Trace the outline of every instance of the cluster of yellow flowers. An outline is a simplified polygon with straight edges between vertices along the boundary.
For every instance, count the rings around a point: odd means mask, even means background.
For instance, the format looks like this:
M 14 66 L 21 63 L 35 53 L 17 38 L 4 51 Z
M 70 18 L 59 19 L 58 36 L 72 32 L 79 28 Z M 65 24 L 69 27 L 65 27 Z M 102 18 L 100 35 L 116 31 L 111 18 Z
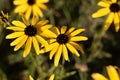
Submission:
M 88 39 L 88 38 L 83 36 L 79 36 L 77 35 L 86 30 L 84 29 L 75 29 L 75 27 L 71 27 L 71 28 L 67 30 L 67 26 L 62 26 L 60 30 L 59 31 L 58 27 L 55 27 L 50 24 L 47 23 L 50 21 L 46 20 L 42 20 L 38 21 L 39 16 L 40 17 L 43 17 L 43 13 L 42 13 L 41 9 L 46 10 L 47 10 L 47 6 L 43 3 L 46 3 L 50 0 L 14 0 L 13 3 L 17 6 L 14 11 L 15 13 L 19 13 L 21 15 L 22 19 L 22 21 L 17 20 L 13 20 L 11 25 L 6 28 L 7 29 L 14 31 L 14 32 L 6 36 L 6 39 L 14 39 L 14 41 L 10 43 L 11 46 L 15 46 L 14 51 L 16 51 L 20 49 L 21 47 L 25 45 L 25 49 L 23 53 L 23 57 L 27 57 L 30 52 L 33 43 L 33 46 L 37 55 L 39 55 L 46 52 L 50 51 L 50 55 L 49 58 L 52 59 L 55 54 L 54 61 L 54 65 L 57 67 L 61 56 L 62 54 L 63 56 L 66 61 L 70 61 L 69 58 L 68 54 L 68 50 L 72 53 L 77 56 L 81 56 L 80 55 L 78 51 L 78 50 L 82 53 L 84 53 L 83 48 L 77 43 L 76 42 L 80 41 L 84 41 Z M 1 18 L 1 22 L 5 23 L 7 22 L 9 17 L 8 14 L 3 14 L 5 13 L 1 12 L 3 16 Z M 30 80 L 34 80 L 33 79 L 30 75 Z M 49 79 L 52 80 L 53 80 L 54 77 L 53 77 Z M 31 22 L 30 20 L 32 16 L 32 18 Z
M 80 56 L 79 52 L 77 50 L 81 51 L 83 54 L 84 52 L 82 48 L 79 44 L 75 43 L 78 41 L 84 41 L 88 39 L 87 37 L 81 36 L 76 36 L 80 33 L 86 30 L 84 29 L 75 29 L 74 27 L 70 28 L 67 32 L 67 26 L 62 26 L 60 30 L 56 27 L 54 27 L 50 24 L 48 24 L 48 20 L 41 20 L 38 22 L 37 23 L 38 17 L 39 16 L 43 16 L 39 8 L 46 9 L 46 6 L 42 3 L 48 2 L 48 0 L 26 0 L 22 1 L 18 0 L 14 0 L 14 4 L 17 5 L 18 5 L 15 10 L 15 12 L 19 12 L 22 17 L 23 22 L 21 21 L 16 20 L 12 21 L 12 25 L 8 27 L 6 28 L 10 30 L 11 30 L 15 31 L 14 32 L 6 36 L 6 39 L 16 39 L 9 45 L 14 46 L 15 46 L 14 51 L 15 51 L 19 50 L 25 43 L 25 49 L 23 53 L 23 57 L 26 57 L 30 52 L 33 43 L 33 46 L 37 55 L 50 51 L 50 60 L 55 55 L 54 61 L 54 65 L 57 66 L 58 66 L 59 61 L 62 53 L 65 59 L 65 60 L 69 61 L 68 52 L 67 48 L 68 49 L 75 55 L 78 56 Z M 33 14 L 33 17 L 31 22 L 29 22 L 30 17 L 31 15 L 29 14 Z M 47 39 L 46 41 L 44 38 L 45 36 Z M 52 30 L 49 29 L 53 28 L 52 29 Z M 26 8 L 23 8 L 24 7 Z M 37 14 L 38 13 L 40 14 Z
M 79 34 L 86 30 L 84 29 L 75 29 L 75 27 L 71 27 L 70 29 L 67 29 L 67 26 L 62 26 L 60 30 L 58 27 L 52 26 L 54 25 L 47 23 L 50 21 L 46 20 L 42 20 L 38 21 L 39 18 L 44 17 L 42 10 L 47 10 L 47 6 L 43 3 L 46 3 L 50 1 L 48 0 L 14 0 L 13 2 L 16 7 L 14 11 L 15 13 L 19 13 L 21 16 L 23 21 L 15 20 L 12 21 L 12 25 L 9 26 L 5 29 L 8 29 L 14 31 L 13 33 L 7 35 L 6 38 L 7 39 L 13 39 L 15 40 L 10 43 L 11 46 L 15 46 L 14 51 L 16 51 L 20 49 L 24 44 L 25 46 L 25 48 L 23 53 L 23 57 L 27 57 L 31 50 L 33 43 L 33 46 L 37 55 L 38 55 L 42 54 L 46 52 L 50 52 L 49 55 L 50 60 L 54 57 L 54 65 L 57 67 L 62 54 L 63 56 L 66 61 L 70 61 L 68 54 L 68 50 L 73 54 L 79 57 L 80 55 L 78 51 L 79 51 L 82 53 L 84 53 L 84 51 L 82 47 L 76 42 L 80 41 L 84 41 L 88 40 L 88 38 L 84 36 L 78 35 Z M 99 2 L 98 1 L 98 5 L 102 7 L 104 7 L 103 8 L 99 10 L 91 16 L 94 18 L 100 17 L 105 15 L 109 14 L 104 26 L 105 30 L 107 30 L 110 26 L 113 21 L 114 23 L 116 32 L 118 32 L 120 28 L 120 9 L 119 2 L 116 1 L 118 0 L 103 0 Z M 113 66 L 108 66 L 107 69 L 108 74 L 110 78 L 110 80 L 120 80 L 118 74 Z M 9 18 L 8 14 L 4 14 L 1 10 L 2 16 L 0 16 L 0 23 L 7 23 L 7 22 Z M 108 79 L 101 75 L 97 73 L 95 73 L 91 76 L 96 80 L 108 80 Z M 53 75 L 51 79 L 48 80 L 53 80 L 54 78 L 54 76 Z M 34 80 L 33 79 L 30 75 L 30 80 Z M 30 21 L 31 17 L 33 19 Z M 114 77 L 116 78 L 113 78 Z
M 102 1 L 98 2 L 98 5 L 102 7 L 103 8 L 99 10 L 91 16 L 94 18 L 96 18 L 101 17 L 107 15 L 108 15 L 108 17 L 105 23 L 104 28 L 105 30 L 109 30 L 108 29 L 111 25 L 113 21 L 115 26 L 115 31 L 118 32 L 120 28 L 120 2 L 117 2 L 117 0 L 100 0 Z M 111 66 L 108 66 L 106 67 L 108 75 L 109 78 L 107 78 L 104 76 L 98 73 L 94 73 L 92 74 L 92 78 L 95 80 L 120 80 L 120 76 L 119 69 L 116 67 L 109 65 Z
M 106 21 L 104 26 L 105 30 L 109 30 L 108 29 L 112 23 L 113 21 L 114 23 L 116 32 L 118 32 L 120 28 L 120 2 L 117 2 L 117 0 L 100 0 L 102 1 L 98 2 L 98 5 L 102 7 L 103 8 L 99 10 L 91 16 L 94 18 L 96 18 L 101 17 L 107 15 L 108 15 L 108 17 Z

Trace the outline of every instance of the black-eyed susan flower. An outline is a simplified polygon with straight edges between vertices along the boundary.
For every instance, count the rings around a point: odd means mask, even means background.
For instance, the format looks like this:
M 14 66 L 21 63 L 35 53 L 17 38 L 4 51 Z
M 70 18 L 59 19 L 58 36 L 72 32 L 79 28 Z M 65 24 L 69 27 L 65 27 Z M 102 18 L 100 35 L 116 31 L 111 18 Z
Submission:
M 48 80 L 54 80 L 55 75 L 53 73 Z M 32 76 L 30 74 L 29 76 L 29 80 L 34 80 Z M 39 78 L 36 80 L 41 80 Z
M 76 29 L 76 31 L 74 27 L 70 28 L 67 32 L 67 27 L 65 26 L 63 26 L 59 32 L 59 29 L 56 27 L 53 28 L 53 32 L 48 30 L 44 32 L 43 35 L 45 35 L 47 36 L 45 37 L 51 38 L 50 39 L 49 41 L 48 39 L 49 46 L 50 46 L 48 50 L 46 51 L 43 49 L 39 52 L 41 53 L 45 53 L 44 52 L 50 51 L 50 53 L 49 58 L 52 59 L 55 54 L 54 61 L 54 65 L 57 66 L 58 66 L 59 61 L 62 54 L 63 54 L 65 60 L 68 61 L 69 61 L 68 50 L 72 53 L 77 56 L 80 56 L 79 52 L 76 50 L 80 50 L 83 54 L 84 53 L 83 49 L 80 45 L 75 42 L 78 41 L 76 42 L 80 41 L 84 41 L 88 39 L 87 37 L 81 36 L 77 36 L 78 34 L 86 30 L 84 29 Z M 50 33 L 48 34 L 47 35 L 46 34 L 46 32 Z
M 14 51 L 15 51 L 19 50 L 25 43 L 25 49 L 23 55 L 23 57 L 26 57 L 29 53 L 31 49 L 33 43 L 33 46 L 37 54 L 39 54 L 40 46 L 39 48 L 39 43 L 40 43 L 45 46 L 47 47 L 48 45 L 47 41 L 39 35 L 41 34 L 41 33 L 51 27 L 53 26 L 49 24 L 47 24 L 48 22 L 47 20 L 43 20 L 38 22 L 39 23 L 36 23 L 37 19 L 38 18 L 34 16 L 32 20 L 31 24 L 27 21 L 25 17 L 23 15 L 22 20 L 23 18 L 23 22 L 16 20 L 12 21 L 13 26 L 10 26 L 6 28 L 14 31 L 14 32 L 6 36 L 6 39 L 16 39 L 9 45 L 14 46 L 15 46 Z
M 9 22 L 8 21 L 8 19 L 9 17 L 7 12 L 5 15 L 3 11 L 1 11 L 2 16 L 1 14 L 0 18 L 0 22 L 1 24 Z
M 105 30 L 107 30 L 110 26 L 113 21 L 114 23 L 116 32 L 118 32 L 120 28 L 120 14 L 119 16 L 120 12 L 120 7 L 118 2 L 116 1 L 118 0 L 103 0 L 99 2 L 98 3 L 99 6 L 103 7 L 103 8 L 99 10 L 91 16 L 94 18 L 96 18 L 104 16 L 108 14 L 109 14 L 104 26 Z
M 35 16 L 38 16 L 43 17 L 42 9 L 43 10 L 47 10 L 47 6 L 43 3 L 46 3 L 50 1 L 48 0 L 15 0 L 13 1 L 14 5 L 18 5 L 17 6 L 14 11 L 16 13 L 25 13 L 26 18 L 29 19 L 29 18 L 31 14 Z
M 108 75 L 109 78 L 108 78 L 103 75 L 99 73 L 94 73 L 92 74 L 92 78 L 95 80 L 120 80 L 120 76 L 119 71 L 118 73 L 115 67 L 110 65 L 111 66 L 108 66 L 106 67 Z

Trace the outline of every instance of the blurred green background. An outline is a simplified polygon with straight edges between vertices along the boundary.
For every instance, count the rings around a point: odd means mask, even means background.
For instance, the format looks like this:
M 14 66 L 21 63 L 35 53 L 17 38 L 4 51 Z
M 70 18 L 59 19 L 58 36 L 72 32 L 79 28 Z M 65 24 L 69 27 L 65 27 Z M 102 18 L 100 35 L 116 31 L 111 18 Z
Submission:
M 22 56 L 24 48 L 21 49 L 15 52 L 13 50 L 14 47 L 10 47 L 9 43 L 13 40 L 6 40 L 5 37 L 8 34 L 12 32 L 8 30 L 7 31 L 5 27 L 9 26 L 1 23 L 0 28 L 0 80 L 28 80 L 28 75 L 31 74 L 34 78 L 41 77 L 41 79 L 45 80 L 49 77 L 52 72 L 54 72 L 56 76 L 56 80 L 92 80 L 91 75 L 92 73 L 96 72 L 105 73 L 105 66 L 110 65 L 115 65 L 119 67 L 120 65 L 120 57 L 119 59 L 120 53 L 120 30 L 119 32 L 115 32 L 114 25 L 111 25 L 111 26 L 108 31 L 104 32 L 103 27 L 104 23 L 107 16 L 100 18 L 94 19 L 90 16 L 101 7 L 97 7 L 97 2 L 101 0 L 51 0 L 46 4 L 48 7 L 48 11 L 43 11 L 45 17 L 42 19 L 46 19 L 50 21 L 50 23 L 58 27 L 65 25 L 69 27 L 73 26 L 77 28 L 85 28 L 86 30 L 82 35 L 88 36 L 88 40 L 80 43 L 84 49 L 85 53 L 78 58 L 72 55 L 70 55 L 71 62 L 65 62 L 64 65 L 59 65 L 57 68 L 53 66 L 53 60 L 49 60 L 48 53 L 38 56 L 34 54 L 32 54 L 32 58 L 30 54 L 27 58 L 23 58 Z M 10 16 L 9 20 L 10 24 L 12 20 L 21 20 L 20 15 L 16 14 L 13 12 L 15 7 L 13 4 L 13 0 L 0 0 L 0 10 L 2 10 Z M 62 61 L 60 61 L 60 64 L 62 64 Z M 35 63 L 37 62 L 38 64 Z

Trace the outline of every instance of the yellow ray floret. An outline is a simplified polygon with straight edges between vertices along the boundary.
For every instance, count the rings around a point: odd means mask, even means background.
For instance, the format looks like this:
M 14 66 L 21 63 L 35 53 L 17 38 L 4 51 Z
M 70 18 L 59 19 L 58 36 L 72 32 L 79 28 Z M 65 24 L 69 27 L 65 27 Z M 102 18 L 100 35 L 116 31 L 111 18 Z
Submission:
M 55 74 L 52 74 L 49 78 L 48 80 L 54 80 L 55 76 Z M 30 75 L 29 74 L 29 79 L 27 80 L 34 80 L 32 76 Z M 38 80 L 40 80 L 40 78 L 35 79 Z
M 116 67 L 110 65 L 106 67 L 107 72 L 108 76 L 108 78 L 104 76 L 103 75 L 98 73 L 94 73 L 92 74 L 92 78 L 95 80 L 120 80 L 120 75 L 118 71 L 117 72 Z M 118 68 L 117 67 L 117 69 L 118 69 Z

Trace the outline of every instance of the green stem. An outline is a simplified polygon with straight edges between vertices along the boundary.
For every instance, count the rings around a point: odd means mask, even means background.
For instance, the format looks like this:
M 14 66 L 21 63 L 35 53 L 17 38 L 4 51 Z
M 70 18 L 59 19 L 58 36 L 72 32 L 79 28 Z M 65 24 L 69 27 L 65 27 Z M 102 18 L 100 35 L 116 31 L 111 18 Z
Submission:
M 75 58 L 76 62 L 76 65 L 75 66 L 78 70 L 80 78 L 80 80 L 87 80 L 87 70 L 88 70 L 87 66 L 87 62 L 86 55 L 85 54 L 81 54 L 81 58 Z
M 62 64 L 60 74 L 60 80 L 62 80 L 64 76 L 63 73 L 64 75 L 64 68 L 65 60 L 66 59 L 62 58 Z
M 50 19 L 50 23 L 54 25 L 55 25 L 55 22 L 53 14 L 51 14 L 49 18 Z
M 103 27 L 101 30 L 95 33 L 94 37 L 91 48 L 89 49 L 91 49 L 91 53 L 87 60 L 89 62 L 90 62 L 99 55 L 102 48 L 101 46 L 102 46 L 101 40 L 103 37 L 106 31 L 105 31 Z
M 33 72 L 34 75 L 35 69 L 37 69 L 39 76 L 41 72 L 42 74 L 42 70 L 39 63 L 37 59 L 37 58 L 36 54 L 34 57 L 32 53 L 30 53 L 30 57 L 33 64 L 33 68 L 32 66 L 33 70 L 32 68 Z

